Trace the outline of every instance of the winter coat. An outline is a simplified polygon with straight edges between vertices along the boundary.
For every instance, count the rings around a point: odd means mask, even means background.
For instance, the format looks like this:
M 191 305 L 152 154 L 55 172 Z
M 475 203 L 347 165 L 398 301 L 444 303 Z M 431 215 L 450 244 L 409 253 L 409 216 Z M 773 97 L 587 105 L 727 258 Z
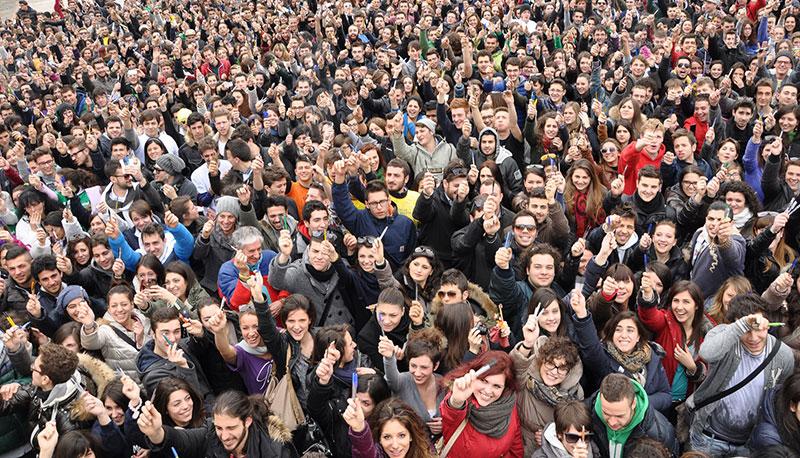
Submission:
M 106 186 L 101 195 L 102 201 L 105 202 L 110 211 L 122 219 L 123 223 L 119 228 L 123 230 L 134 225 L 129 214 L 131 204 L 137 200 L 145 200 L 151 207 L 154 213 L 159 214 L 163 214 L 164 208 L 158 191 L 153 187 L 151 182 L 147 182 L 144 186 L 134 183 L 133 187 L 129 189 L 124 201 L 120 202 L 110 198 L 109 194 L 111 193 L 113 184 L 110 183 Z
M 453 266 L 456 260 L 452 250 L 451 243 L 452 234 L 469 222 L 465 220 L 462 221 L 467 202 L 460 202 L 451 201 L 445 193 L 442 184 L 435 189 L 431 198 L 420 194 L 413 212 L 414 219 L 419 220 L 419 236 L 417 240 L 417 245 L 423 245 L 431 247 L 446 269 Z
M 753 430 L 751 436 L 750 446 L 751 450 L 756 451 L 766 449 L 767 447 L 783 445 L 783 441 L 780 436 L 778 425 L 779 420 L 776 416 L 776 408 L 775 404 L 780 387 L 775 387 L 768 390 L 763 397 L 761 408 L 759 421 Z
M 761 182 L 761 187 L 763 194 L 763 198 L 764 210 L 781 212 L 788 204 L 794 195 L 783 176 L 780 176 L 783 165 L 783 155 L 778 156 L 770 154 L 765 162 Z
M 477 453 L 486 457 L 524 457 L 524 453 L 520 422 L 520 414 L 516 404 L 511 412 L 511 419 L 505 434 L 498 438 L 492 438 L 476 430 L 469 421 L 455 442 L 448 456 L 454 458 L 463 458 L 473 456 Z M 440 409 L 442 417 L 442 434 L 445 445 L 452 436 L 460 424 L 467 416 L 467 411 L 466 405 L 459 409 L 455 409 L 449 405 L 450 392 L 440 404 Z M 473 404 L 471 408 L 480 408 L 477 402 L 472 395 L 466 402 Z M 506 393 L 507 396 L 514 396 L 514 393 Z
M 500 231 L 490 236 L 484 232 L 483 223 L 484 221 L 482 217 L 474 220 L 454 233 L 451 242 L 452 251 L 455 258 L 455 268 L 464 273 L 467 278 L 484 288 L 488 288 L 492 269 L 494 265 L 494 256 L 489 253 L 495 253 L 502 245 L 503 241 Z
M 745 262 L 746 242 L 740 234 L 732 234 L 725 245 L 715 245 L 715 253 L 711 254 L 711 246 L 704 247 L 692 262 L 691 278 L 698 286 L 703 294 L 704 299 L 715 294 L 722 283 L 731 276 L 743 275 Z M 692 255 L 699 236 L 703 232 L 702 228 L 697 230 L 689 245 Z
M 530 456 L 538 446 L 535 440 L 535 433 L 544 429 L 546 425 L 554 421 L 554 415 L 555 405 L 551 405 L 547 400 L 540 399 L 534 392 L 535 380 L 543 384 L 539 366 L 536 360 L 539 349 L 549 338 L 541 335 L 528 356 L 523 356 L 519 343 L 510 353 L 519 390 L 517 394 L 517 405 L 520 415 L 520 422 L 525 449 L 525 456 Z M 584 369 L 582 362 L 579 361 L 571 368 L 557 388 L 559 392 L 569 393 L 572 399 L 583 400 L 584 392 L 580 384 Z
M 196 357 L 185 350 L 186 344 L 182 341 L 177 343 L 184 351 L 184 356 L 188 364 L 186 368 L 180 366 L 156 354 L 154 350 L 154 341 L 150 340 L 144 345 L 136 359 L 136 365 L 139 372 L 139 377 L 148 393 L 152 395 L 158 383 L 163 379 L 169 377 L 179 378 L 190 384 L 204 400 L 207 411 L 213 406 L 214 395 Z
M 435 137 L 436 145 L 432 153 L 428 153 L 422 146 L 415 142 L 413 145 L 408 145 L 405 141 L 402 135 L 392 135 L 391 139 L 396 157 L 403 159 L 408 162 L 413 171 L 412 177 L 427 171 L 429 171 L 437 176 L 441 177 L 444 169 L 449 163 L 457 158 L 455 147 L 438 136 Z
M 340 291 L 345 295 L 345 300 L 352 304 L 352 312 L 354 315 L 356 329 L 361 329 L 371 317 L 371 314 L 367 307 L 376 303 L 381 290 L 377 275 L 377 271 L 381 270 L 385 272 L 387 277 L 391 277 L 391 267 L 388 262 L 384 262 L 384 266 L 377 266 L 373 272 L 367 272 L 363 270 L 358 266 L 350 268 L 345 262 L 338 262 L 333 264 L 339 277 Z
M 467 289 L 468 295 L 467 303 L 471 305 L 473 312 L 476 316 L 480 316 L 492 319 L 499 313 L 499 309 L 497 305 L 483 289 L 479 285 L 472 283 L 468 283 Z M 437 296 L 432 299 L 429 312 L 431 316 L 436 316 L 438 312 L 444 305 L 439 297 Z
M 357 210 L 351 199 L 346 183 L 338 184 L 334 183 L 332 187 L 333 201 L 333 207 L 346 228 L 357 237 L 370 236 L 378 237 L 383 235 L 382 240 L 386 257 L 395 269 L 401 266 L 416 245 L 416 229 L 411 219 L 403 215 L 394 213 L 381 220 L 374 217 L 368 209 Z M 393 212 L 394 208 L 390 203 L 390 207 Z
M 653 165 L 659 171 L 661 161 L 667 149 L 662 143 L 655 159 L 651 159 L 649 155 L 644 150 L 636 151 L 636 142 L 633 141 L 622 149 L 618 163 L 618 170 L 620 174 L 624 174 L 624 181 L 625 183 L 624 194 L 630 196 L 636 191 L 636 185 L 639 170 L 648 165 Z
M 642 293 L 637 296 L 637 311 L 639 318 L 644 326 L 653 333 L 654 341 L 662 347 L 665 353 L 661 360 L 669 383 L 671 385 L 678 368 L 679 363 L 673 354 L 676 346 L 686 344 L 682 326 L 675 318 L 671 310 L 657 308 L 659 301 L 656 294 L 649 302 L 643 298 Z M 706 363 L 702 361 L 699 355 L 699 348 L 694 348 L 694 358 L 697 368 L 694 375 L 688 376 L 689 384 L 687 395 L 693 391 L 706 377 L 707 368 Z M 703 335 L 698 338 L 696 347 L 702 347 L 705 334 L 711 329 L 712 323 L 704 316 Z
M 112 271 L 103 269 L 98 265 L 95 259 L 92 259 L 87 267 L 80 270 L 75 277 L 71 276 L 65 276 L 64 281 L 69 284 L 77 284 L 83 287 L 89 296 L 95 300 L 100 301 L 105 305 L 105 298 L 112 285 L 114 279 L 114 275 Z
M 632 417 L 632 421 L 638 421 L 625 442 L 621 454 L 611 453 L 609 439 L 609 431 L 600 411 L 600 406 L 599 392 L 595 393 L 586 403 L 591 410 L 592 424 L 592 430 L 595 435 L 593 440 L 598 446 L 601 456 L 605 458 L 611 458 L 627 456 L 639 438 L 648 437 L 666 446 L 673 456 L 678 456 L 678 446 L 673 427 L 667 419 L 649 404 L 647 396 L 640 384 L 632 380 L 634 387 L 636 402 L 635 412 Z M 643 413 L 640 409 L 645 409 Z
M 27 432 L 24 426 L 23 419 L 28 412 L 18 414 L 11 414 L 0 417 L 0 454 L 6 453 L 12 450 L 24 447 L 27 443 Z M 5 346 L 0 352 L 0 385 L 15 383 L 25 385 L 30 383 L 30 377 L 25 377 L 14 368 L 7 352 Z
M 273 287 L 294 294 L 304 294 L 315 307 L 318 321 L 315 326 L 339 324 L 353 324 L 354 320 L 350 309 L 343 299 L 343 295 L 339 288 L 339 277 L 335 270 L 329 280 L 323 281 L 314 278 L 309 271 L 308 251 L 304 251 L 301 259 L 285 264 L 278 263 L 279 255 L 272 258 L 270 265 L 270 280 Z M 327 299 L 330 299 L 330 308 L 325 305 Z M 343 262 L 340 257 L 336 262 Z M 336 269 L 331 265 L 328 269 Z M 323 315 L 327 307 L 327 315 Z
M 704 381 L 686 401 L 688 407 L 694 407 L 696 400 L 703 400 L 726 389 L 741 362 L 742 352 L 746 351 L 741 344 L 741 337 L 750 330 L 750 325 L 745 320 L 745 316 L 732 323 L 718 325 L 707 333 L 705 340 L 700 349 L 700 356 L 708 365 L 708 373 Z M 792 350 L 787 345 L 782 345 L 774 359 L 767 365 L 762 374 L 765 390 L 772 388 L 780 384 L 793 373 L 795 360 Z M 701 431 L 709 427 L 709 418 L 717 407 L 720 401 L 715 401 L 695 411 L 691 423 L 690 431 Z M 764 350 L 768 354 L 778 342 L 774 336 L 768 335 L 766 346 Z
M 478 140 L 479 146 L 483 136 L 490 135 L 495 138 L 495 151 L 489 156 L 485 155 L 482 151 L 470 148 L 470 139 L 462 136 L 457 143 L 457 153 L 459 158 L 467 165 L 471 164 L 476 165 L 479 170 L 483 163 L 489 160 L 493 160 L 497 165 L 502 177 L 503 183 L 503 195 L 507 197 L 513 196 L 523 190 L 522 181 L 522 174 L 510 151 L 501 145 L 499 137 L 496 131 L 492 128 L 486 127 L 479 133 Z
M 232 454 L 226 450 L 216 433 L 214 423 L 208 422 L 204 427 L 187 429 L 174 428 L 169 426 L 163 427 L 165 433 L 163 443 L 151 447 L 151 452 L 157 456 L 164 456 L 171 454 L 170 450 L 174 447 L 179 456 L 186 458 L 229 458 Z M 291 451 L 291 432 L 277 416 L 269 415 L 265 426 L 255 419 L 248 429 L 247 440 L 244 451 L 248 457 L 271 458 L 290 458 L 294 455 Z
M 622 373 L 632 378 L 631 374 L 609 353 L 606 346 L 600 341 L 590 313 L 585 319 L 580 319 L 572 313 L 572 319 L 578 338 L 576 342 L 579 348 L 581 360 L 584 364 L 584 386 L 587 392 L 591 393 L 599 389 L 600 383 L 606 376 L 612 373 Z M 651 360 L 645 365 L 646 377 L 644 387 L 653 408 L 661 412 L 666 412 L 671 408 L 672 402 L 670 383 L 667 378 L 662 362 L 664 351 L 658 344 L 647 342 L 651 351 Z
M 80 332 L 81 346 L 89 350 L 100 350 L 106 363 L 115 369 L 120 369 L 135 381 L 139 382 L 139 376 L 135 362 L 139 352 L 139 347 L 130 344 L 136 342 L 134 333 L 130 332 L 112 318 L 107 312 L 104 317 L 98 321 L 95 331 L 90 334 L 86 333 L 85 326 L 81 326 Z M 150 321 L 135 307 L 132 313 L 134 317 L 143 327 L 143 336 L 150 336 Z M 120 336 L 125 335 L 126 339 Z
M 219 270 L 217 283 L 219 292 L 228 302 L 232 310 L 238 311 L 241 306 L 251 302 L 251 295 L 249 287 L 240 280 L 238 268 L 234 265 L 232 259 L 224 263 Z M 270 250 L 263 250 L 262 255 L 258 264 L 258 271 L 250 273 L 254 275 L 258 274 L 263 277 L 263 285 L 266 286 L 270 297 L 269 301 L 275 300 L 279 299 L 279 291 L 271 286 L 268 280 L 270 262 L 276 257 L 276 253 Z

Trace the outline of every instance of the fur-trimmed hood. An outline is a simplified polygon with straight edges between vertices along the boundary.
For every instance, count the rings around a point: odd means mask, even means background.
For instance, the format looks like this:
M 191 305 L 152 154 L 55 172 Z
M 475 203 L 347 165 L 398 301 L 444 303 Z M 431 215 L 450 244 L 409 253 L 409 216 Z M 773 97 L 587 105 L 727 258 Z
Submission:
M 292 440 L 292 433 L 289 429 L 279 417 L 271 414 L 267 420 L 267 431 L 271 439 L 281 444 L 289 444 Z
M 79 362 L 77 371 L 81 376 L 81 386 L 91 394 L 97 397 L 104 391 L 107 384 L 113 380 L 116 375 L 113 369 L 104 362 L 87 354 L 78 353 L 78 358 Z M 70 417 L 82 421 L 94 420 L 94 416 L 86 411 L 86 408 L 82 399 L 77 398 L 70 408 Z
M 468 301 L 476 313 L 484 314 L 488 320 L 494 320 L 495 315 L 499 313 L 498 306 L 492 301 L 487 293 L 483 291 L 479 285 L 469 282 L 467 290 L 468 294 Z M 430 309 L 430 316 L 435 317 L 438 311 L 443 305 L 441 300 L 438 296 L 434 296 Z

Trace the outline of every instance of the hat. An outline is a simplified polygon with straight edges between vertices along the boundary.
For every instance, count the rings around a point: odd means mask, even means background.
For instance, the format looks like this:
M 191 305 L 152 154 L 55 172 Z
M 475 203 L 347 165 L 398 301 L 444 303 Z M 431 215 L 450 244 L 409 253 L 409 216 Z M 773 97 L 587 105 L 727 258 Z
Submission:
M 221 196 L 216 202 L 215 209 L 216 207 L 217 214 L 225 213 L 226 212 L 232 214 L 238 221 L 240 214 L 240 204 L 238 199 L 234 197 L 230 196 Z
M 421 126 L 425 127 L 431 131 L 431 133 L 435 133 L 436 129 L 435 123 L 430 119 L 428 118 L 423 118 L 418 120 L 417 120 L 415 124 L 417 126 Z
M 775 56 L 775 60 L 774 58 L 773 63 L 777 61 L 778 58 L 783 57 L 787 57 L 790 61 L 792 67 L 794 67 L 795 63 L 795 61 L 794 57 L 791 52 L 787 51 L 779 51 Z
M 89 297 L 85 290 L 81 286 L 73 285 L 69 285 L 62 289 L 56 300 L 56 309 L 63 313 L 66 313 L 66 308 L 69 303 L 76 299 L 83 299 L 89 302 Z
M 166 154 L 159 157 L 156 161 L 156 166 L 162 169 L 166 172 L 172 176 L 180 175 L 185 167 L 185 163 L 180 157 L 170 154 Z

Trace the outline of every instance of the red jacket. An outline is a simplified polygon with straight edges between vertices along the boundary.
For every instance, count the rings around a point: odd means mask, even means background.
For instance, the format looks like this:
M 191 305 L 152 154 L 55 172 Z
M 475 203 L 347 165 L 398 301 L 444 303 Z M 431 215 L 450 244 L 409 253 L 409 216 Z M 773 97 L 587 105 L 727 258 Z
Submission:
M 686 119 L 684 123 L 684 128 L 692 132 L 693 130 L 696 140 L 696 154 L 699 154 L 701 150 L 704 143 L 706 134 L 710 127 L 708 122 L 704 122 L 700 121 L 694 116 Z
M 656 159 L 651 159 L 644 150 L 640 151 L 636 151 L 636 142 L 632 140 L 622 151 L 618 163 L 618 173 L 624 174 L 625 184 L 623 193 L 626 195 L 632 195 L 636 190 L 636 183 L 639 170 L 648 165 L 652 165 L 659 171 L 661 161 L 666 151 L 665 145 L 661 144 Z
M 498 457 L 524 457 L 524 451 L 517 407 L 515 403 L 507 433 L 498 439 L 491 438 L 479 432 L 468 422 L 466 426 L 448 454 L 449 458 Z M 445 445 L 467 415 L 466 405 L 463 409 L 454 409 L 448 403 L 451 393 L 448 393 L 440 405 L 440 410 L 442 418 L 442 426 L 443 442 Z M 480 406 L 472 396 L 467 402 L 471 402 L 475 408 Z
M 675 347 L 683 342 L 683 336 L 682 325 L 677 321 L 669 308 L 665 309 L 660 309 L 656 306 L 648 307 L 643 307 L 641 303 L 638 308 L 638 315 L 643 324 L 654 334 L 656 342 L 663 347 L 666 354 L 661 360 L 671 386 L 679 364 L 674 355 L 674 351 Z M 700 367 L 705 364 L 697 357 L 695 361 L 698 367 L 696 374 L 704 368 Z M 687 395 L 693 391 L 694 383 L 690 381 Z M 702 337 L 700 337 L 698 346 L 702 344 Z M 697 355 L 699 348 L 693 349 Z

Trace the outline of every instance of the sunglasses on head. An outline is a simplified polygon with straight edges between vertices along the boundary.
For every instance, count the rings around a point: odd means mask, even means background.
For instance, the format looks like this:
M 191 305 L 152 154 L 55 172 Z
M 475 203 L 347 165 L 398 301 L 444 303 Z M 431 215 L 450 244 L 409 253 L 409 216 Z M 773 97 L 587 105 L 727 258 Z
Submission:
M 434 254 L 432 250 L 430 248 L 423 246 L 415 247 L 414 254 L 420 254 L 427 257 L 432 258 L 434 258 Z
M 365 236 L 363 237 L 358 237 L 357 240 L 357 244 L 369 247 L 373 246 L 376 240 L 376 238 L 372 236 Z

